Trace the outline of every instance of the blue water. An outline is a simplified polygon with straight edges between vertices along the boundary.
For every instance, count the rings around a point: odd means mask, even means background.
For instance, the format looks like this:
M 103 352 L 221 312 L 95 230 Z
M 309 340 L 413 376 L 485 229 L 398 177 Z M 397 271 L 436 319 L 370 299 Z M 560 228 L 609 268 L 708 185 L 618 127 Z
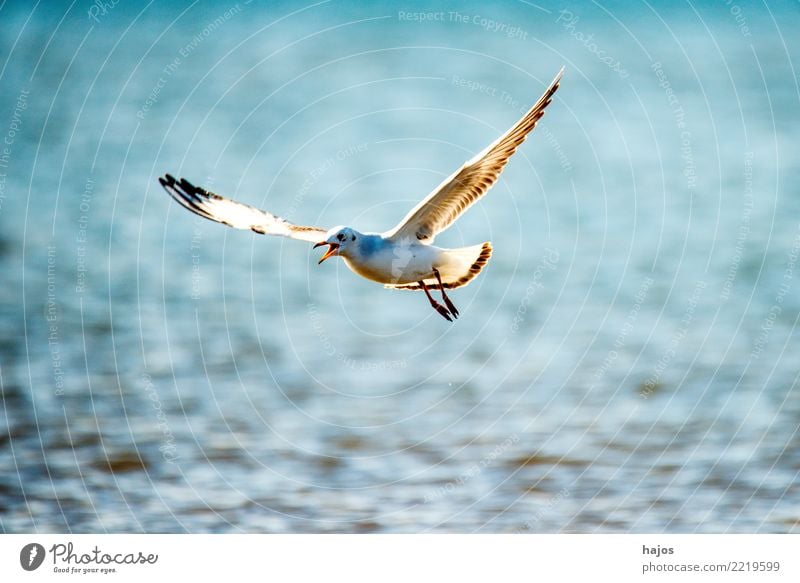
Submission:
M 666 3 L 436 3 L 200 3 L 5 5 L 0 9 L 0 173 L 0 343 L 0 529 L 11 532 L 788 532 L 800 529 L 798 353 L 800 218 L 798 11 L 795 4 L 734 1 L 699 5 Z M 309 245 L 232 230 L 197 218 L 170 201 L 156 182 L 167 171 L 303 224 L 388 230 L 439 181 L 504 131 L 535 101 L 563 64 L 567 73 L 552 105 L 490 194 L 436 241 L 450 247 L 493 241 L 495 255 L 478 280 L 451 295 L 463 315 L 452 325 L 435 313 L 421 294 L 387 290 L 354 276 L 336 259 L 319 266 Z

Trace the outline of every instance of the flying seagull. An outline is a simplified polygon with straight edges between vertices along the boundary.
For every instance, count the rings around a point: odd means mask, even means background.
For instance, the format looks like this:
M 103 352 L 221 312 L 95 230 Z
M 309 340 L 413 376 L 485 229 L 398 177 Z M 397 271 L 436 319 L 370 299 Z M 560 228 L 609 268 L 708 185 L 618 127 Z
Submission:
M 341 257 L 349 269 L 367 279 L 384 284 L 386 288 L 424 291 L 432 307 L 449 322 L 458 317 L 459 312 L 445 291 L 464 286 L 477 276 L 490 259 L 493 246 L 488 242 L 473 246 L 454 249 L 440 248 L 432 244 L 437 234 L 445 230 L 492 187 L 508 161 L 538 122 L 559 86 L 564 69 L 562 68 L 543 95 L 529 111 L 503 135 L 446 179 L 431 193 L 406 215 L 396 227 L 384 233 L 361 233 L 351 227 L 339 226 L 328 230 L 317 227 L 296 225 L 270 213 L 220 196 L 195 185 L 183 178 L 176 180 L 170 173 L 159 179 L 160 184 L 180 205 L 205 218 L 235 228 L 249 230 L 262 234 L 282 236 L 314 243 L 314 247 L 329 246 L 318 264 L 333 256 Z M 440 291 L 444 306 L 431 295 L 431 289 Z

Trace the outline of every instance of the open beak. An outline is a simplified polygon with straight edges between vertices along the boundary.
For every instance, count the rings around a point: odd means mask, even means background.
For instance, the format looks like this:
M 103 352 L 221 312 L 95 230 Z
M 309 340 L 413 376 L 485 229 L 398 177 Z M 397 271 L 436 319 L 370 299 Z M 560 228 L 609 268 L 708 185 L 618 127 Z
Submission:
M 323 245 L 329 245 L 329 248 L 321 258 L 317 264 L 320 264 L 330 257 L 336 255 L 338 251 L 340 245 L 337 243 L 329 243 L 324 241 L 318 243 L 313 246 L 314 249 Z

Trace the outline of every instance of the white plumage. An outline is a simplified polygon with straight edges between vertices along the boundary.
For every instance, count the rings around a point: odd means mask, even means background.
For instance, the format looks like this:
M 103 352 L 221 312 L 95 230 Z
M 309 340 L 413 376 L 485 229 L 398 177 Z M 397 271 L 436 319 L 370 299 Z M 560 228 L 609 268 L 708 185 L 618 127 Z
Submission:
M 181 205 L 199 215 L 235 228 L 251 230 L 258 233 L 288 237 L 330 247 L 319 262 L 333 256 L 341 256 L 351 270 L 362 277 L 396 289 L 423 290 L 434 308 L 446 319 L 451 320 L 459 314 L 444 290 L 465 286 L 482 270 L 492 254 L 491 243 L 456 249 L 445 249 L 432 245 L 437 234 L 443 231 L 493 186 L 509 159 L 543 115 L 559 85 L 563 72 L 563 67 L 540 99 L 514 126 L 444 181 L 422 201 L 393 229 L 384 233 L 361 233 L 349 227 L 322 228 L 296 225 L 265 211 L 220 196 L 194 185 L 185 179 L 178 180 L 168 174 L 158 180 L 167 192 Z M 445 306 L 433 299 L 429 289 L 440 289 Z

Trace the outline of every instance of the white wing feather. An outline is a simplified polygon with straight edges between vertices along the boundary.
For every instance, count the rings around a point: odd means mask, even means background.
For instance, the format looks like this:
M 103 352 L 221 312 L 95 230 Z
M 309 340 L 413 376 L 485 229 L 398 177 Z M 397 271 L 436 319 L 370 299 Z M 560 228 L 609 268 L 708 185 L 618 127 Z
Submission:
M 270 213 L 220 196 L 192 184 L 185 179 L 177 180 L 167 173 L 163 178 L 159 178 L 160 183 L 171 197 L 187 209 L 204 218 L 224 224 L 234 228 L 250 230 L 260 234 L 282 236 L 314 243 L 324 240 L 327 230 L 316 227 L 296 225 Z

